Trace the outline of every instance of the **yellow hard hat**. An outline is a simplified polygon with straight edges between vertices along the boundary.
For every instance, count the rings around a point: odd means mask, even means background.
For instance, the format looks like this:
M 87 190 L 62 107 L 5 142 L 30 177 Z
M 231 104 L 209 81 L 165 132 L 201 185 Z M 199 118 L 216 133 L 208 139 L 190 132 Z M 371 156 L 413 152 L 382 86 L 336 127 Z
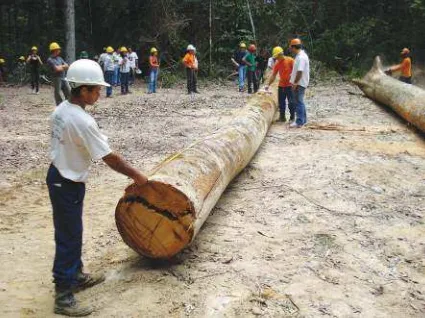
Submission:
M 277 46 L 273 48 L 272 52 L 272 56 L 273 58 L 277 58 L 278 56 L 282 54 L 282 56 L 284 51 L 282 47 L 278 46 Z
M 122 52 L 128 52 L 127 48 L 123 46 L 120 48 L 121 53 Z
M 106 49 L 106 52 L 109 53 L 113 53 L 114 51 L 114 49 L 110 46 L 109 45 Z
M 49 50 L 52 51 L 59 49 L 61 49 L 61 48 L 58 43 L 54 42 L 52 42 L 49 46 Z
M 245 43 L 243 42 L 240 43 L 240 48 L 246 48 L 247 47 Z
M 0 58 L 0 64 L 6 63 L 4 62 L 6 61 L 2 58 Z
M 150 53 L 155 53 L 159 51 L 154 47 L 152 47 L 150 51 Z
M 38 48 L 35 46 L 34 45 L 31 49 L 31 51 L 38 51 Z
M 25 61 L 25 57 L 23 56 L 21 56 L 20 55 L 19 60 L 24 61 Z

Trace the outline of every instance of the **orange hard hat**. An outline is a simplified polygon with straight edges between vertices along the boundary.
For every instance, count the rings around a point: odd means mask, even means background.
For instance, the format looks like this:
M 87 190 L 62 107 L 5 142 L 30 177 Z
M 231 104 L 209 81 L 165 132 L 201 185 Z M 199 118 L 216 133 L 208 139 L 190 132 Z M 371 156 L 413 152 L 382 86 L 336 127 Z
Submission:
M 248 51 L 249 50 L 251 52 L 255 52 L 256 50 L 256 46 L 253 44 L 249 45 Z
M 403 48 L 401 52 L 401 54 L 406 55 L 404 54 L 409 54 L 410 52 L 411 51 L 407 48 Z
M 292 39 L 290 43 L 290 46 L 301 45 L 302 43 L 300 39 L 298 38 L 294 38 L 296 39 Z

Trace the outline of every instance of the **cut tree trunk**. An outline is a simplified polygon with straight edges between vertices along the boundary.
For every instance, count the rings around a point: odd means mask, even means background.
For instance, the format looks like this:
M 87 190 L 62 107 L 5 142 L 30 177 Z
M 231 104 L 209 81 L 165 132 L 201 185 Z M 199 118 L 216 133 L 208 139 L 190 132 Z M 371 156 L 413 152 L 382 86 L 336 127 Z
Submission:
M 415 126 L 422 131 L 425 132 L 425 90 L 413 85 L 404 83 L 384 73 L 381 61 L 379 57 L 376 57 L 373 66 L 363 79 L 354 81 L 367 96 L 372 99 L 390 107 L 399 115 L 407 121 Z
M 230 122 L 207 137 L 196 142 L 182 151 L 171 156 L 158 165 L 150 175 L 148 184 L 141 187 L 130 185 L 118 203 L 115 214 L 117 227 L 124 241 L 138 253 L 151 258 L 170 258 L 179 252 L 193 240 L 223 192 L 232 179 L 243 170 L 250 161 L 263 141 L 271 124 L 277 108 L 277 88 L 273 86 L 274 94 L 257 94 L 251 98 L 247 104 Z

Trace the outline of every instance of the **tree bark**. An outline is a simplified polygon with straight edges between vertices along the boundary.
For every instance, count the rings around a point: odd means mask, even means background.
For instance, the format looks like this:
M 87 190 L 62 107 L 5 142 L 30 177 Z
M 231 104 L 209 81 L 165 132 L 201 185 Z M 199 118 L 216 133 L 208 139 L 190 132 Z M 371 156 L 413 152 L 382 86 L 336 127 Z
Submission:
M 138 253 L 153 258 L 170 258 L 179 252 L 193 240 L 223 192 L 232 179 L 241 172 L 250 161 L 263 141 L 270 126 L 277 108 L 277 89 L 274 85 L 274 95 L 256 94 L 238 114 L 227 124 L 207 137 L 194 143 L 186 149 L 173 155 L 158 165 L 150 175 L 148 184 L 142 187 L 138 187 L 133 184 L 127 188 L 124 195 L 118 203 L 115 214 L 117 227 L 124 241 Z
M 75 11 L 74 0 L 65 0 L 65 41 L 66 39 L 65 52 L 66 60 L 69 64 L 76 60 L 75 32 Z
M 381 61 L 379 57 L 376 57 L 373 66 L 363 79 L 354 81 L 367 96 L 372 99 L 392 108 L 395 112 L 407 121 L 415 126 L 422 131 L 425 132 L 425 90 L 413 85 L 404 83 L 385 74 L 383 70 Z

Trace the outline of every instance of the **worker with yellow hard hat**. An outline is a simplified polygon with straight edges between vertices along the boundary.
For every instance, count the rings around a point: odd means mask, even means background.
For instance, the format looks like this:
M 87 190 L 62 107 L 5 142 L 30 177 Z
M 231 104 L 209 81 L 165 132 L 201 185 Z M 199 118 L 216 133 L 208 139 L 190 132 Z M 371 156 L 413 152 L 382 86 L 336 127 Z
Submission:
M 247 54 L 247 47 L 245 43 L 240 41 L 238 50 L 234 53 L 234 55 L 231 59 L 232 63 L 234 64 L 238 71 L 239 92 L 243 92 L 245 84 L 245 81 L 247 73 L 247 67 L 245 61 L 243 60 L 244 58 Z
M 289 121 L 292 123 L 295 119 L 295 111 L 294 98 L 291 84 L 290 79 L 294 65 L 294 58 L 284 55 L 284 51 L 282 47 L 277 46 L 272 49 L 272 56 L 276 61 L 273 68 L 272 73 L 268 82 L 265 88 L 267 91 L 270 85 L 275 81 L 277 74 L 279 74 L 278 95 L 278 99 L 280 114 L 280 121 L 286 122 L 286 103 L 287 101 L 290 115 Z
M 122 46 L 120 49 L 120 54 L 121 58 L 119 64 L 121 88 L 121 94 L 124 95 L 129 93 L 129 79 L 130 75 L 131 67 L 128 55 L 128 51 L 126 47 Z
M 149 85 L 148 94 L 156 93 L 157 82 L 160 64 L 159 65 L 158 54 L 158 50 L 154 47 L 152 47 L 150 51 L 149 63 L 150 69 L 150 78 Z
M 112 90 L 113 83 L 115 66 L 114 61 L 113 52 L 114 54 L 114 49 L 110 46 L 109 45 L 106 49 L 106 55 L 104 59 L 103 72 L 104 70 L 105 80 L 110 86 L 106 88 L 106 97 L 112 97 L 112 93 L 113 89 Z
M 392 75 L 393 72 L 399 72 L 401 73 L 399 79 L 401 81 L 408 84 L 412 84 L 412 63 L 410 55 L 410 50 L 407 48 L 403 48 L 401 52 L 400 53 L 402 60 L 400 64 L 396 65 L 393 66 L 386 70 L 387 75 Z
M 38 49 L 36 46 L 32 46 L 34 47 L 31 47 L 30 53 L 27 58 L 26 62 L 29 66 L 31 77 L 31 85 L 32 93 L 34 94 L 38 94 L 39 92 L 39 79 L 40 75 L 39 70 L 40 66 L 43 65 L 43 64 L 39 55 L 38 54 Z
M 305 91 L 309 85 L 310 73 L 310 66 L 309 57 L 303 49 L 302 41 L 298 38 L 290 40 L 290 48 L 291 52 L 295 55 L 295 61 L 293 69 L 291 74 L 290 81 L 294 93 L 294 97 L 296 116 L 296 121 L 290 124 L 290 128 L 299 128 L 303 126 L 307 123 L 307 118 L 306 107 L 304 101 Z
M 49 58 L 47 59 L 47 63 L 51 70 L 52 74 L 52 80 L 54 88 L 54 96 L 56 105 L 58 105 L 65 99 L 69 99 L 71 89 L 68 82 L 64 81 L 66 74 L 67 69 L 68 70 L 69 66 L 60 55 L 61 51 L 61 48 L 59 44 L 53 41 L 49 46 L 51 54 Z M 63 92 L 64 98 L 61 95 L 61 91 Z
M 26 65 L 25 58 L 24 56 L 20 56 L 17 60 L 17 64 L 14 73 L 15 71 L 16 78 L 14 78 L 18 80 L 19 85 L 23 85 L 25 80 L 26 74 Z

